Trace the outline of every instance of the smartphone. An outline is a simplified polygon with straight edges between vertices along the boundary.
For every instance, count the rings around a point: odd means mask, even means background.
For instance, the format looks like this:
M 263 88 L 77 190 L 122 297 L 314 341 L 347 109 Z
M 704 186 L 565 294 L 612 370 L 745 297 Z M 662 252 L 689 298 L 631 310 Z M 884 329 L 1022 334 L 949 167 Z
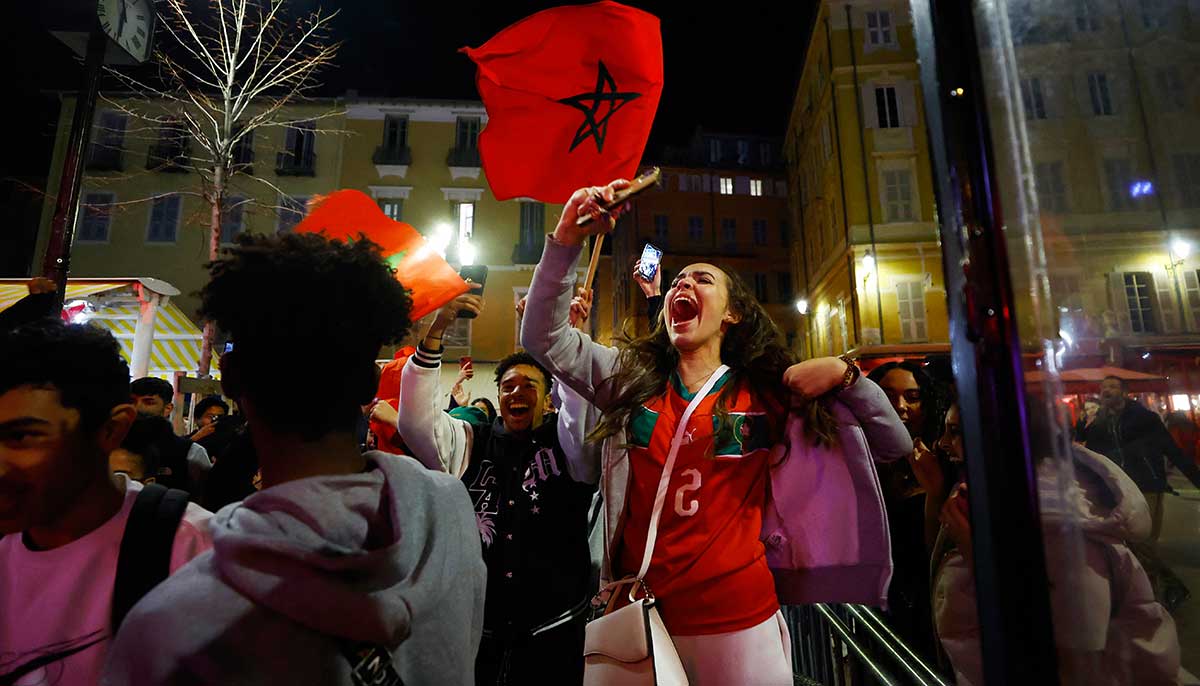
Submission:
M 465 280 L 473 281 L 472 294 L 482 295 L 485 283 L 487 279 L 488 269 L 487 265 L 465 265 L 460 268 L 459 274 Z M 475 318 L 476 314 L 466 311 L 459 311 L 458 318 Z
M 616 192 L 613 201 L 604 206 L 604 210 L 613 210 L 650 188 L 659 186 L 661 182 L 661 170 L 657 166 L 632 180 L 629 187 Z M 583 227 L 592 222 L 592 218 L 589 214 L 577 218 L 577 226 Z
M 649 243 L 646 243 L 641 256 L 639 270 L 642 276 L 649 281 L 653 280 L 659 268 L 662 255 L 662 251 Z

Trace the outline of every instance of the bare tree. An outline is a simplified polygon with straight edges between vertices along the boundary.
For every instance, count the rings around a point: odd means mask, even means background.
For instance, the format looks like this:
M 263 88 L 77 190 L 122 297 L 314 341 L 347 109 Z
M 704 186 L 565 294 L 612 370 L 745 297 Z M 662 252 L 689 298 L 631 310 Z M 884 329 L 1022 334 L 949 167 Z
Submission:
M 337 13 L 324 13 L 320 9 L 297 19 L 284 12 L 285 0 L 204 0 L 208 7 L 193 13 L 190 0 L 158 0 L 159 27 L 155 58 L 160 71 L 157 79 L 142 78 L 121 70 L 109 70 L 133 97 L 104 97 L 111 106 L 157 131 L 159 146 L 151 146 L 151 160 L 164 167 L 175 166 L 197 173 L 201 181 L 200 192 L 208 208 L 208 259 L 217 259 L 232 181 L 240 177 L 268 186 L 275 194 L 285 195 L 272 181 L 248 172 L 239 145 L 252 140 L 257 130 L 286 127 L 305 137 L 328 131 L 316 128 L 315 122 L 340 114 L 335 110 L 298 117 L 287 106 L 307 101 L 318 84 L 316 72 L 331 63 L 340 45 L 330 39 L 329 25 Z M 210 321 L 205 326 L 197 375 L 208 375 L 216 327 Z M 185 141 L 194 141 L 196 149 L 188 149 Z

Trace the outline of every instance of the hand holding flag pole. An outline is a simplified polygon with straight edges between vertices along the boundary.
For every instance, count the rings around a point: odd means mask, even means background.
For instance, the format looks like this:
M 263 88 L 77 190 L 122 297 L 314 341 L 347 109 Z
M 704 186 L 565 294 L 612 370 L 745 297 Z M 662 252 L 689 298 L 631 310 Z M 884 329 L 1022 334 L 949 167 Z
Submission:
M 584 212 L 582 206 L 575 221 L 578 228 L 588 227 L 598 216 L 608 215 L 609 230 L 614 227 L 616 219 L 625 209 L 631 199 L 650 188 L 660 185 L 661 171 L 657 166 L 648 172 L 638 177 L 621 189 L 614 192 L 611 199 L 600 206 L 599 212 Z M 588 270 L 582 288 L 590 290 L 596 273 L 606 232 L 596 234 L 594 241 Z M 598 192 L 592 194 L 592 200 L 598 204 L 605 197 Z M 609 187 L 614 187 L 620 182 L 614 181 Z

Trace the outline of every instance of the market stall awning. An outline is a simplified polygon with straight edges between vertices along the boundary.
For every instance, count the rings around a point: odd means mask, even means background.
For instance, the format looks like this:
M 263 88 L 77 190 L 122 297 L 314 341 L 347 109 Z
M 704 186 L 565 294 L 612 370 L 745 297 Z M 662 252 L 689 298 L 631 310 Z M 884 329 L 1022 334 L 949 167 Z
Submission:
M 1166 377 L 1110 366 L 1061 370 L 1058 375 L 1064 387 L 1064 391 L 1069 394 L 1098 393 L 1101 381 L 1107 377 L 1116 377 L 1124 380 L 1130 392 L 1153 392 L 1164 393 L 1168 391 L 1168 383 Z M 1046 377 L 1045 373 L 1039 370 L 1025 372 L 1026 383 L 1037 383 L 1043 381 Z
M 132 282 L 126 280 L 120 281 L 91 281 L 69 282 L 66 289 L 65 301 L 84 299 L 89 296 L 127 286 Z M 7 309 L 29 294 L 26 280 L 6 280 L 0 283 L 0 311 Z
M 172 381 L 176 370 L 194 374 L 200 357 L 202 331 L 173 304 L 159 305 L 155 323 L 148 375 Z M 132 358 L 134 337 L 139 311 L 138 303 L 117 303 L 97 308 L 89 323 L 109 330 L 120 343 L 122 356 L 129 362 Z

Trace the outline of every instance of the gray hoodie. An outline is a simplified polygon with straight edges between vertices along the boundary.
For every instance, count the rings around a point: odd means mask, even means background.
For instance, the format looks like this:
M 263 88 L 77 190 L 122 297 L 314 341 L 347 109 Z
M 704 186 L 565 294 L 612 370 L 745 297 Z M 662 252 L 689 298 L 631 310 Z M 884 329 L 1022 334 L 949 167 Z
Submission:
M 151 592 L 130 612 L 114 642 L 104 679 L 105 684 L 350 684 L 350 663 L 338 650 L 345 640 L 385 645 L 404 684 L 473 685 L 473 667 L 482 629 L 485 571 L 473 509 L 462 483 L 452 476 L 429 471 L 412 459 L 372 451 L 364 474 L 307 478 L 275 486 L 222 509 L 212 520 L 213 550 L 197 558 Z

